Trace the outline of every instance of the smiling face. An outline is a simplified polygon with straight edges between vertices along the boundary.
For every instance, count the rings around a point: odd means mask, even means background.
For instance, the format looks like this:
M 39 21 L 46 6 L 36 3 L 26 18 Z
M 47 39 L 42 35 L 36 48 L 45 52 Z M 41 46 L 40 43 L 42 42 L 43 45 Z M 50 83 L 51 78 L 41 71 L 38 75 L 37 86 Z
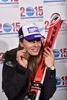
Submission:
M 40 38 L 38 38 L 38 39 L 30 41 L 28 41 L 24 39 L 23 40 L 22 45 L 23 43 L 23 45 L 26 50 L 26 52 L 27 50 L 29 54 L 33 56 L 37 56 L 39 54 L 40 50 L 42 44 Z

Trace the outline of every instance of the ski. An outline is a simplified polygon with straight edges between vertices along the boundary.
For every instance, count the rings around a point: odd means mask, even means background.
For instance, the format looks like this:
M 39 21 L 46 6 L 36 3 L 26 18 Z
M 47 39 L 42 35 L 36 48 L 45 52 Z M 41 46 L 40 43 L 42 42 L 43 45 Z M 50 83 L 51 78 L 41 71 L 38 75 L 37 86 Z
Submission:
M 33 82 L 32 86 L 31 87 L 30 91 L 28 95 L 28 100 L 39 100 L 39 97 L 41 92 L 41 88 L 46 74 L 46 67 L 45 62 L 43 57 L 42 60 L 42 61 L 40 65 L 39 66 L 34 79 Z M 48 33 L 46 38 L 46 42 L 45 43 L 44 48 L 50 47 L 52 49 L 54 44 L 57 37 L 58 32 L 61 24 L 61 18 L 59 14 L 58 13 L 54 13 L 51 17 L 51 21 L 50 21 Z M 44 68 L 43 66 L 44 64 Z

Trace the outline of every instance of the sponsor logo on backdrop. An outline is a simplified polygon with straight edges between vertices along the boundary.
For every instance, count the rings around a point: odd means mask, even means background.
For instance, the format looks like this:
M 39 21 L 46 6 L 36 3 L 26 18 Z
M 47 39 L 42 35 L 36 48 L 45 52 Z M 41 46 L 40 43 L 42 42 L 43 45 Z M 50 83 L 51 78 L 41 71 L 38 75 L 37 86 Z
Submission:
M 12 34 L 13 33 L 17 33 L 20 27 L 20 22 L 13 22 L 12 24 L 8 23 L 3 23 L 5 24 L 1 23 L 0 24 L 0 35 L 11 33 Z
M 60 50 L 56 49 L 53 50 L 55 58 L 55 60 L 62 60 L 67 59 L 67 48 L 60 48 Z
M 9 23 L 5 23 L 3 26 L 3 30 L 6 32 L 10 32 L 12 29 L 11 25 Z
M 63 89 L 67 88 L 67 76 L 62 76 L 60 77 L 56 77 L 57 81 L 56 87 L 59 88 L 65 88 Z
M 53 51 L 55 58 L 59 57 L 60 53 L 60 51 L 56 49 L 53 50 Z
M 0 0 L 0 4 L 18 4 L 19 2 L 19 0 Z
M 26 7 L 26 8 L 22 6 L 21 8 L 20 6 L 20 17 L 21 19 L 34 18 L 43 18 L 43 6 L 39 6 L 31 7 Z
M 26 7 L 26 14 L 29 16 L 33 16 L 34 14 L 35 13 L 33 8 L 32 7 L 28 7 L 27 9 Z

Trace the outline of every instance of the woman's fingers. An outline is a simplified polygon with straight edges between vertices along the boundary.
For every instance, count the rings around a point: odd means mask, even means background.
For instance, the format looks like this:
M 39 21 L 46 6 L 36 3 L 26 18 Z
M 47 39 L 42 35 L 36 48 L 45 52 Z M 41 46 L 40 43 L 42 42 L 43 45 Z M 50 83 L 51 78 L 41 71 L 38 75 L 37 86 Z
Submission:
M 45 59 L 45 63 L 48 67 L 54 65 L 54 55 L 52 49 L 48 48 L 46 49 L 45 47 L 43 55 Z

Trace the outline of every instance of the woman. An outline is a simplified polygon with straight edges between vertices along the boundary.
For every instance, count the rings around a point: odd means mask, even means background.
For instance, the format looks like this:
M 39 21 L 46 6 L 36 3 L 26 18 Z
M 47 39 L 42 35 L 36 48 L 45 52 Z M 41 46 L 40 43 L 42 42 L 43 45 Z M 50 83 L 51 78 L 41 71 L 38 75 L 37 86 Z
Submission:
M 38 68 L 38 67 L 42 60 L 42 57 L 44 57 L 46 66 L 47 68 L 46 75 L 41 89 L 41 93 L 39 99 L 40 100 L 49 100 L 53 95 L 56 89 L 56 76 L 55 78 L 56 71 L 54 65 L 54 56 L 53 52 L 50 48 L 44 49 L 43 45 L 41 40 L 42 36 L 39 31 L 37 26 L 34 24 L 28 24 L 30 25 L 25 25 L 19 29 L 19 47 L 12 50 L 6 52 L 4 57 L 3 72 L 2 71 L 3 78 L 2 83 L 2 87 L 8 99 L 9 100 L 29 100 L 24 98 L 28 97 L 27 96 L 29 91 L 34 78 L 36 73 L 36 71 Z M 27 54 L 25 57 L 26 52 Z M 22 47 L 22 49 L 19 48 Z

